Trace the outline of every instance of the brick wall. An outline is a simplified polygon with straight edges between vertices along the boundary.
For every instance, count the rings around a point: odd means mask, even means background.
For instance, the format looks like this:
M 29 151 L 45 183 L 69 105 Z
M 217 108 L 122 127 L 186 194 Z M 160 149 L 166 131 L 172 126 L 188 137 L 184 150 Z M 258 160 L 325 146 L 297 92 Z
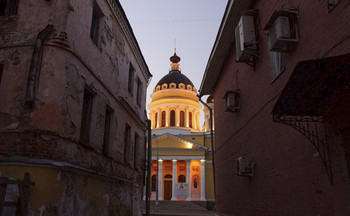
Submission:
M 235 61 L 235 48 L 233 47 L 225 63 L 214 91 L 215 105 L 216 150 L 215 154 L 216 162 L 216 199 L 218 212 L 223 214 L 244 216 L 259 215 L 349 215 L 349 183 L 346 164 L 339 143 L 334 141 L 330 148 L 334 180 L 334 185 L 330 184 L 326 171 L 316 150 L 308 140 L 297 131 L 285 125 L 273 122 L 271 111 L 296 64 L 301 61 L 345 54 L 350 52 L 350 30 L 349 5 L 348 1 L 343 1 L 330 12 L 327 7 L 327 1 L 256 1 L 251 9 L 259 9 L 260 43 L 260 55 L 255 72 L 250 66 Z M 275 79 L 272 74 L 268 46 L 268 31 L 262 31 L 273 11 L 282 8 L 298 8 L 299 42 L 295 51 L 286 55 L 286 70 Z M 247 156 L 253 158 L 257 163 L 253 178 L 236 176 L 236 157 Z M 241 110 L 237 113 L 225 112 L 224 92 L 240 88 L 241 96 Z

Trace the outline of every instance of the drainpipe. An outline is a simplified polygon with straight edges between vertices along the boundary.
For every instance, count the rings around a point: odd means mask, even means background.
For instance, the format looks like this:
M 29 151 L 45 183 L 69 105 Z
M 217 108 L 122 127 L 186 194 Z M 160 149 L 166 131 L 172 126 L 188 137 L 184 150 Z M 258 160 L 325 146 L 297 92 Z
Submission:
M 28 78 L 26 96 L 25 101 L 27 105 L 34 106 L 35 89 L 38 84 L 39 73 L 41 68 L 42 59 L 43 53 L 43 45 L 45 41 L 49 35 L 53 30 L 54 26 L 49 24 L 43 30 L 39 32 L 35 41 L 35 43 L 31 61 L 30 69 Z
M 146 179 L 146 216 L 149 216 L 150 214 L 150 202 L 151 192 L 150 188 L 151 174 L 152 154 L 152 145 L 151 124 L 151 120 L 147 118 L 147 115 L 145 110 L 146 118 L 148 119 L 146 120 L 147 128 L 147 132 L 148 146 L 146 163 L 147 167 L 146 168 L 147 172 Z
M 216 197 L 215 182 L 215 163 L 214 150 L 213 129 L 213 125 L 212 110 L 209 106 L 209 105 L 202 101 L 201 98 L 203 96 L 197 95 L 197 98 L 198 96 L 200 102 L 209 109 L 210 115 L 210 128 L 211 142 L 212 158 L 213 175 L 214 187 L 214 197 L 216 201 Z

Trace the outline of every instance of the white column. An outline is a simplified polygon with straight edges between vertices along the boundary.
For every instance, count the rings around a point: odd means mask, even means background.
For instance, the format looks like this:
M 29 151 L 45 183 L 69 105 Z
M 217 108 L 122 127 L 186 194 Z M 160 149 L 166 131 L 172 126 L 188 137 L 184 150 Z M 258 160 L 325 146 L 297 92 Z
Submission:
M 203 159 L 199 161 L 201 161 L 201 183 L 200 181 L 201 185 L 201 199 L 199 200 L 203 201 L 206 201 L 205 188 L 205 160 Z
M 173 159 L 175 160 L 171 160 L 173 161 L 173 173 L 172 188 L 172 196 L 171 200 L 174 201 L 176 200 L 175 194 L 175 190 L 177 179 L 177 160 Z
M 177 106 L 176 109 L 176 126 L 179 127 L 180 125 L 180 113 L 179 106 Z
M 159 107 L 157 113 L 158 113 L 157 116 L 157 128 L 159 128 L 161 124 L 160 121 L 161 123 L 161 110 Z
M 189 127 L 189 111 L 188 107 L 186 107 L 185 112 L 185 127 Z
M 191 160 L 186 160 L 187 173 L 186 176 L 187 176 L 186 178 L 188 185 L 188 198 L 186 198 L 186 201 L 191 201 Z
M 200 119 L 200 112 L 198 111 L 196 116 L 197 124 L 197 129 L 200 130 L 201 130 Z
M 169 124 L 170 115 L 170 111 L 168 106 L 166 109 L 166 127 L 169 127 L 170 123 Z
M 158 198 L 159 200 L 163 200 L 162 193 L 163 195 L 162 190 L 163 188 L 162 187 L 163 183 L 162 185 L 163 179 L 163 166 L 162 162 L 164 161 L 160 160 L 158 162 L 158 170 L 159 168 L 158 173 Z

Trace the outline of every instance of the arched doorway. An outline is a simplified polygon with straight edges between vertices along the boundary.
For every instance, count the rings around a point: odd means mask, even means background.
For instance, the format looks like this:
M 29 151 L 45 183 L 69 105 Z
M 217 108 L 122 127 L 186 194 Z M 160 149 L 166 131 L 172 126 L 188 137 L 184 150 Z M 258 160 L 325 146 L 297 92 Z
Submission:
M 171 200 L 172 196 L 172 175 L 168 174 L 164 176 L 164 200 Z

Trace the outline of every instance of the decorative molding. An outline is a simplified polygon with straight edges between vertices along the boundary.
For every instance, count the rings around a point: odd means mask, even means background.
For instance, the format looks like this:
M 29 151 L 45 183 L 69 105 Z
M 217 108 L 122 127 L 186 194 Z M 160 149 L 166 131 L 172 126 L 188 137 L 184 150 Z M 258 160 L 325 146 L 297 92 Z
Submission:
M 137 41 L 132 31 L 131 25 L 129 24 L 126 16 L 125 15 L 124 11 L 122 11 L 120 3 L 116 0 L 107 0 L 117 20 L 121 27 L 126 39 L 132 50 L 135 56 L 137 62 L 139 66 L 142 70 L 141 70 L 146 80 L 150 80 L 148 78 L 152 76 L 149 71 L 148 67 L 143 57 L 140 49 L 137 43 Z M 149 74 L 145 73 L 148 72 Z

